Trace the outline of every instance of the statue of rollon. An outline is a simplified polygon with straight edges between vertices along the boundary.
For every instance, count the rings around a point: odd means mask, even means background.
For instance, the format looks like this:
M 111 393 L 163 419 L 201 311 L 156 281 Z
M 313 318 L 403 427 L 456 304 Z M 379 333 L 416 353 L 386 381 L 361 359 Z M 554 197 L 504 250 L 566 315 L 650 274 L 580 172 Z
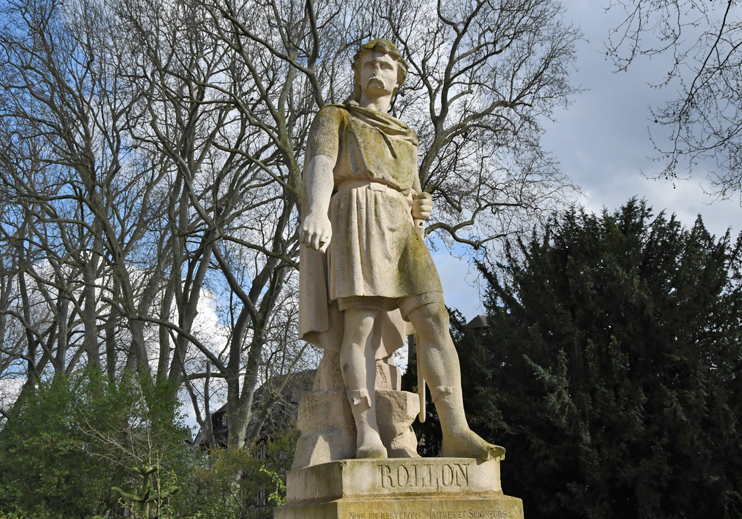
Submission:
M 390 456 L 380 437 L 375 394 L 377 359 L 385 359 L 404 344 L 409 333 L 417 334 L 419 391 L 427 384 L 438 413 L 442 430 L 442 456 L 456 458 L 474 458 L 481 461 L 504 457 L 504 448 L 486 442 L 469 428 L 464 412 L 459 360 L 449 332 L 449 319 L 438 274 L 421 232 L 433 209 L 432 197 L 421 189 L 417 165 L 418 141 L 414 130 L 387 113 L 390 103 L 407 76 L 407 64 L 396 47 L 390 42 L 379 38 L 362 45 L 353 60 L 355 86 L 351 98 L 343 104 L 325 106 L 317 113 L 309 133 L 303 179 L 301 239 L 299 337 L 338 356 L 340 370 L 356 428 L 356 458 L 381 459 Z

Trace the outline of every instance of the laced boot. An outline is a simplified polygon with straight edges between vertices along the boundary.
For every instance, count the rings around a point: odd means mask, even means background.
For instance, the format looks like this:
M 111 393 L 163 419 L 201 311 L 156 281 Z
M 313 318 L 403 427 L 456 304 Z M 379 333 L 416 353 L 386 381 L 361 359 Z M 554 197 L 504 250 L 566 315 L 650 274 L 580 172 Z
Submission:
M 357 443 L 356 458 L 360 459 L 364 458 L 377 459 L 387 458 L 387 451 L 381 440 L 376 419 L 375 406 L 367 390 L 361 389 L 359 390 L 349 390 L 348 394 L 357 431 Z
M 440 420 L 442 431 L 442 457 L 451 457 L 474 458 L 483 461 L 494 459 L 504 459 L 505 453 L 504 448 L 487 442 L 469 428 L 464 412 L 462 394 L 460 386 L 441 386 L 429 388 Z

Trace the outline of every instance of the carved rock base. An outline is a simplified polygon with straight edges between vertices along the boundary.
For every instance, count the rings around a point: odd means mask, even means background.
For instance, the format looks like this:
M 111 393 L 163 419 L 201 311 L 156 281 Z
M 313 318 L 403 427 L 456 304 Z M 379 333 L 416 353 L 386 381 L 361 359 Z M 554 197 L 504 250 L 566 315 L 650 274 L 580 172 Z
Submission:
M 379 460 L 343 460 L 291 471 L 287 479 L 287 505 L 274 509 L 274 519 L 513 519 L 523 519 L 522 500 L 502 494 L 500 482 L 500 460 L 481 461 L 465 458 L 419 458 L 414 460 L 391 459 Z
M 299 409 L 298 427 L 302 434 L 297 443 L 293 465 L 293 470 L 334 461 L 356 457 L 356 430 L 347 396 L 344 390 L 317 392 L 306 395 L 300 400 Z M 419 402 L 417 394 L 392 390 L 376 390 L 377 419 L 381 438 L 391 458 L 417 458 L 417 439 L 411 425 L 419 411 Z
M 318 369 L 313 392 L 300 398 L 297 426 L 302 435 L 297 442 L 293 465 L 294 470 L 338 460 L 354 458 L 356 453 L 356 428 L 340 371 L 337 353 L 325 352 Z M 387 359 L 377 360 L 376 391 L 376 410 L 380 436 L 391 458 L 417 458 L 417 439 L 411 425 L 419 411 L 419 395 L 400 390 L 402 372 Z

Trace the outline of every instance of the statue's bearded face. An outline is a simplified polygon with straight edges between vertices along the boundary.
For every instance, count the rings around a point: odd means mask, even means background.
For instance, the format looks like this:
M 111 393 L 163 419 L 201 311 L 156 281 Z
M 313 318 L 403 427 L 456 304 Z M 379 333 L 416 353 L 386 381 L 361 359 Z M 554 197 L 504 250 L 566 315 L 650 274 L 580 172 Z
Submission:
M 357 80 L 362 92 L 369 98 L 375 98 L 393 94 L 398 87 L 398 63 L 392 56 L 380 50 L 375 49 L 363 52 L 360 58 Z

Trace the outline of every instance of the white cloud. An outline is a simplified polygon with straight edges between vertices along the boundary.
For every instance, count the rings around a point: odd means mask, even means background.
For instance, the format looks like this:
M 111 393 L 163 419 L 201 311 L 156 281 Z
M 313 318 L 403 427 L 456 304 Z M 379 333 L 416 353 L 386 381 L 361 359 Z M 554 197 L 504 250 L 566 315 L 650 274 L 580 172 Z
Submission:
M 0 409 L 7 410 L 10 408 L 17 399 L 26 381 L 25 377 L 0 379 Z
M 722 234 L 730 226 L 739 233 L 742 210 L 738 200 L 715 202 L 704 190 L 706 174 L 702 168 L 695 171 L 692 179 L 673 182 L 648 178 L 662 171 L 662 164 L 651 159 L 659 156 L 649 137 L 649 127 L 661 146 L 663 141 L 649 111 L 649 106 L 660 106 L 677 93 L 673 88 L 659 89 L 649 87 L 659 81 L 670 57 L 636 60 L 627 73 L 613 73 L 613 63 L 606 58 L 604 45 L 611 25 L 616 23 L 618 11 L 605 14 L 600 2 L 582 0 L 569 3 L 567 17 L 580 24 L 587 40 L 578 45 L 577 71 L 572 76 L 573 83 L 590 90 L 576 96 L 573 105 L 556 113 L 557 121 L 546 124 L 545 147 L 553 151 L 561 164 L 561 169 L 583 188 L 586 194 L 579 202 L 591 211 L 616 210 L 633 196 L 646 199 L 656 212 L 676 213 L 685 225 L 692 226 L 698 214 L 702 214 L 706 226 L 715 234 Z

